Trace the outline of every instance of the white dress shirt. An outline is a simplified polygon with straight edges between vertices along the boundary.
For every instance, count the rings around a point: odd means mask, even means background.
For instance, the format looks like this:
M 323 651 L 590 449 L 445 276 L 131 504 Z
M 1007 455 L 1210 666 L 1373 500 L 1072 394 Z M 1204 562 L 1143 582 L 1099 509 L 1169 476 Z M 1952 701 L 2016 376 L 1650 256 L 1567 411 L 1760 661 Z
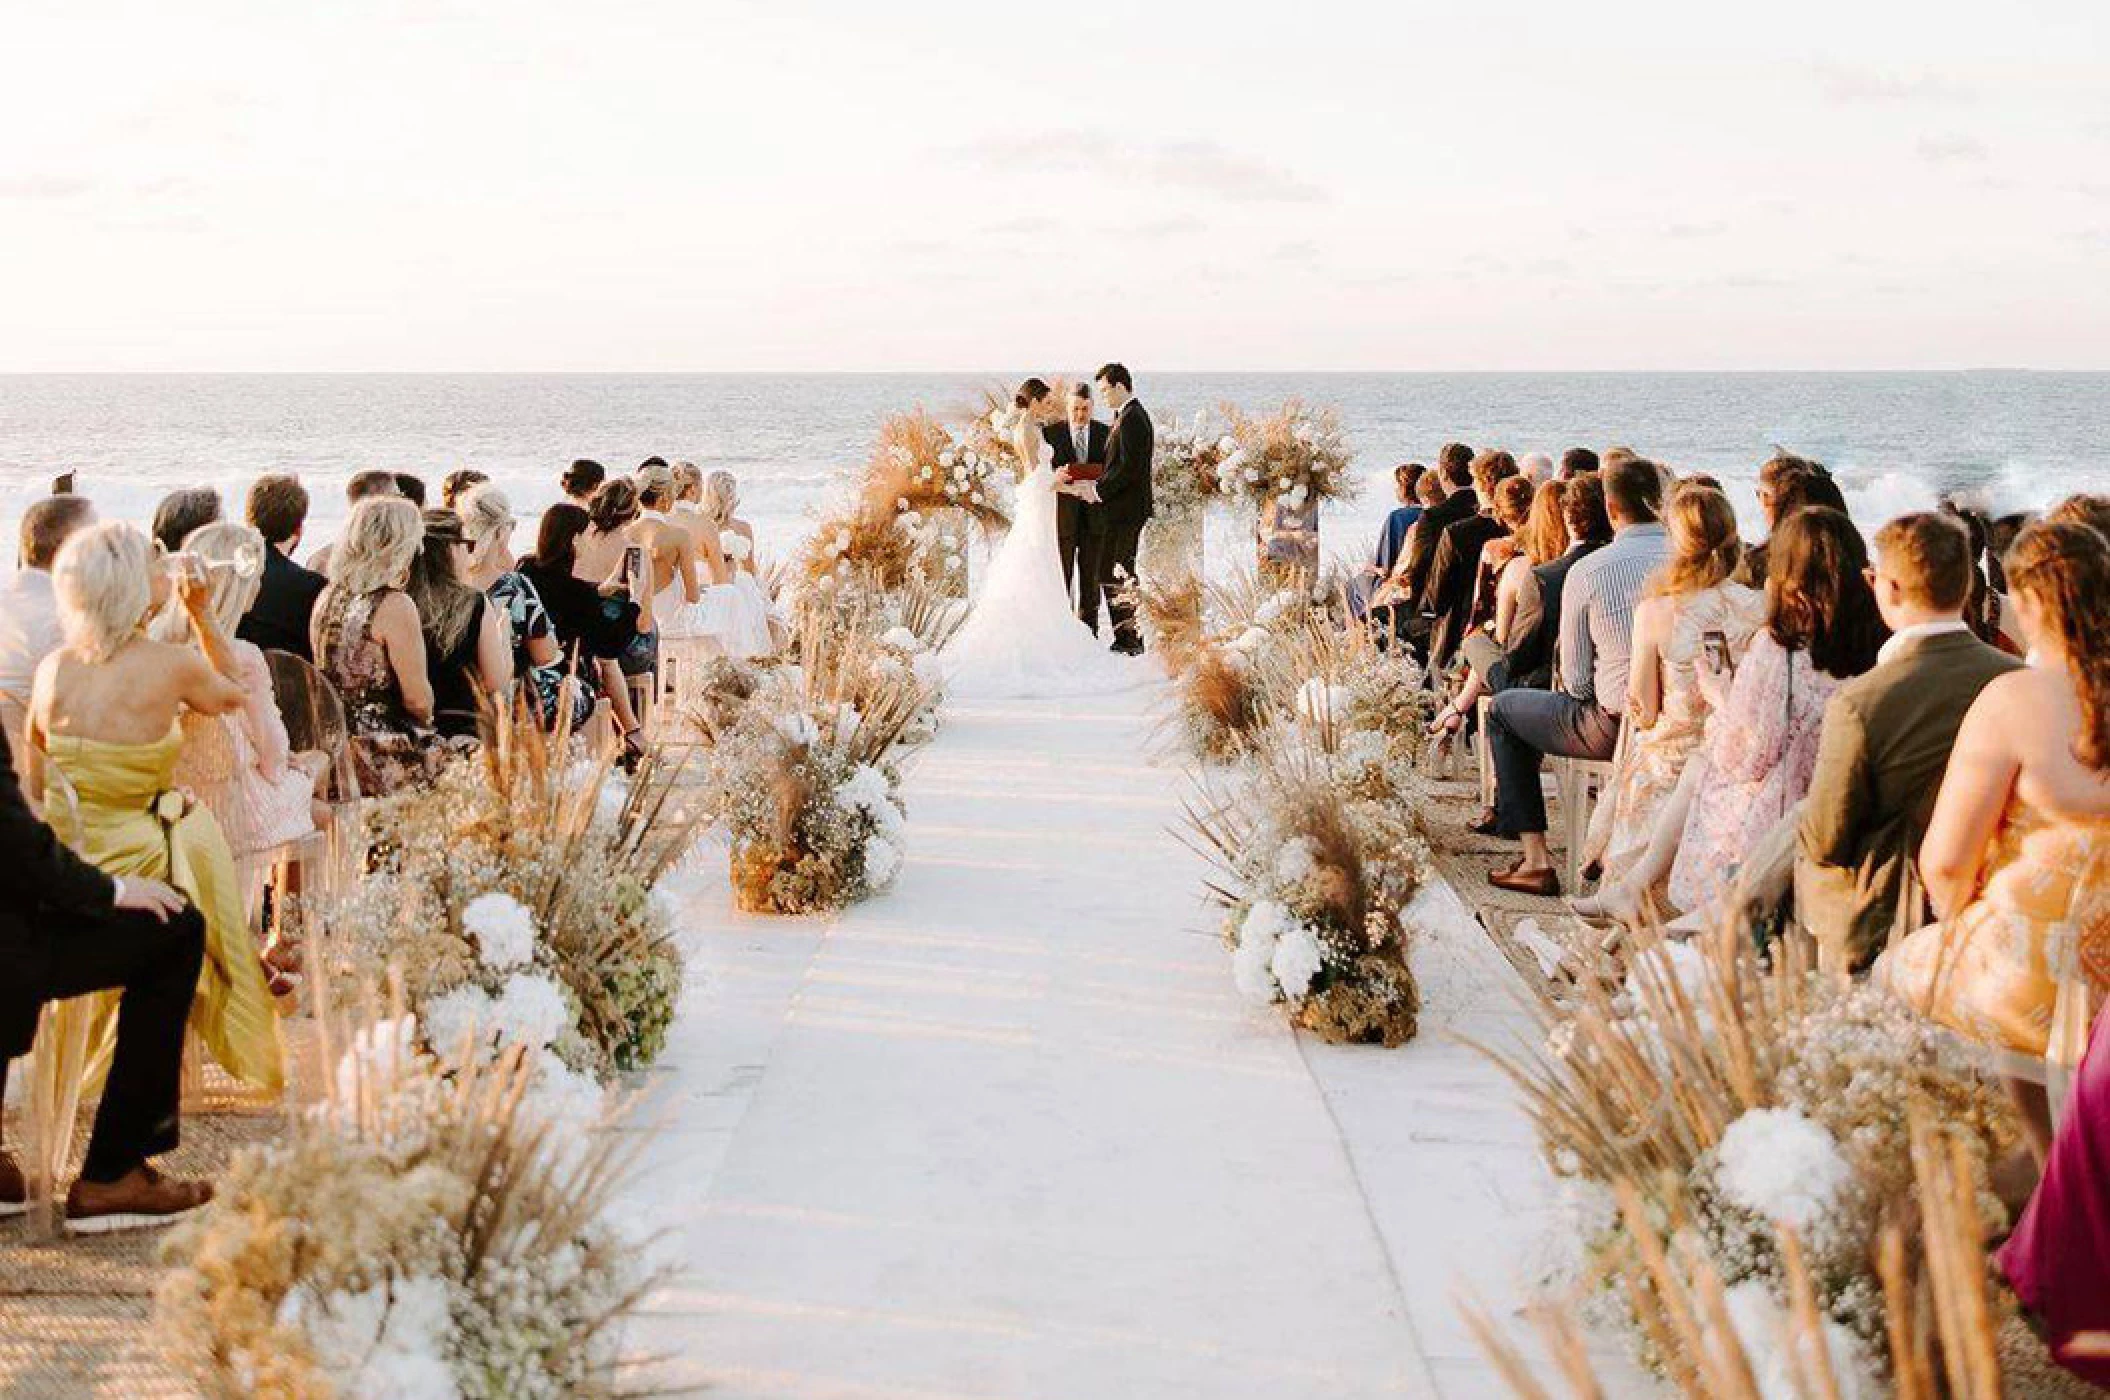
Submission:
M 1936 636 L 1969 630 L 1967 624 L 1959 618 L 1911 625 L 1896 631 L 1879 649 L 1876 659 L 1876 665 L 1881 665 L 1894 658 L 1909 643 L 1921 638 Z
M 0 586 L 0 714 L 11 742 L 19 738 L 35 672 L 42 659 L 60 646 L 62 640 L 51 576 L 47 571 L 21 568 Z

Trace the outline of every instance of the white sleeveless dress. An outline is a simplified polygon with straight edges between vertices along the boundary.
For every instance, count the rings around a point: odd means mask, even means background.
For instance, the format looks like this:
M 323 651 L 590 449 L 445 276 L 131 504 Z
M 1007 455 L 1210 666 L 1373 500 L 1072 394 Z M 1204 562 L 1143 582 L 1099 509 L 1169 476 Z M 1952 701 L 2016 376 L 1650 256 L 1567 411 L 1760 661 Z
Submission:
M 654 597 L 654 610 L 661 637 L 669 641 L 709 641 L 713 653 L 744 660 L 773 655 L 777 647 L 770 623 L 770 605 L 758 582 L 740 566 L 749 546 L 744 537 L 726 534 L 720 540 L 733 581 L 726 584 L 702 586 L 696 603 L 685 603 L 678 577 Z M 702 518 L 699 510 L 679 505 L 668 518 L 683 526 Z
M 1078 619 L 1072 607 L 1057 548 L 1057 493 L 1050 446 L 1040 441 L 1037 462 L 1017 487 L 1011 528 L 991 558 L 968 619 L 944 654 L 951 693 L 962 698 L 1061 698 L 1114 693 L 1147 684 L 1152 670 L 1142 661 L 1116 655 Z

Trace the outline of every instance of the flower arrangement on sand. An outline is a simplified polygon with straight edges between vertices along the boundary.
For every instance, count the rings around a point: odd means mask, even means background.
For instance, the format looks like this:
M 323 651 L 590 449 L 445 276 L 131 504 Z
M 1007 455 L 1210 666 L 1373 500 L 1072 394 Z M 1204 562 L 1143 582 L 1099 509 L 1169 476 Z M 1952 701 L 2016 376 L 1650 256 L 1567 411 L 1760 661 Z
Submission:
M 1258 509 L 1278 500 L 1294 510 L 1312 502 L 1350 498 L 1361 485 L 1350 470 L 1353 457 L 1337 412 L 1329 408 L 1312 408 L 1292 399 L 1273 414 L 1255 417 L 1232 410 L 1231 436 L 1236 448 L 1219 459 L 1217 471 L 1223 494 Z
M 1410 928 L 1407 910 L 1431 869 L 1429 850 L 1393 804 L 1344 799 L 1331 761 L 1321 752 L 1285 743 L 1238 778 L 1203 786 L 1201 799 L 1188 807 L 1188 827 L 1197 847 L 1217 868 L 1208 894 L 1224 911 L 1223 932 L 1238 989 L 1256 1005 L 1283 1004 L 1294 1023 L 1331 1041 L 1396 1046 L 1412 1038 L 1417 1028 L 1420 995 L 1409 965 Z
M 418 1047 L 427 1036 L 397 997 L 393 1014 L 369 1018 L 335 1041 L 343 1051 L 322 1102 L 294 1121 L 284 1137 L 240 1153 L 222 1176 L 214 1203 L 173 1230 L 162 1249 L 169 1268 L 156 1291 L 156 1337 L 176 1365 L 208 1396 L 341 1396 L 356 1400 L 440 1400 L 444 1397 L 613 1397 L 633 1392 L 621 1371 L 620 1324 L 658 1280 L 641 1261 L 643 1241 L 628 1239 L 607 1219 L 607 1205 L 622 1182 L 636 1136 L 601 1132 L 578 1138 L 538 1111 L 528 1091 L 534 1068 L 524 1054 L 510 1053 L 485 1066 L 449 1067 Z
M 952 427 L 920 408 L 883 420 L 860 494 L 863 507 L 874 513 L 929 515 L 949 510 L 961 511 L 984 528 L 1001 530 L 1009 525 L 1008 502 L 1015 458 L 1008 441 L 1009 419 L 980 418 L 961 428 Z M 1009 410 L 1000 406 L 991 413 L 1006 414 Z
M 429 790 L 406 792 L 372 804 L 365 822 L 372 853 L 366 875 L 324 912 L 336 955 L 363 969 L 390 963 L 405 968 L 405 992 L 439 1053 L 451 1055 L 472 1026 L 485 1053 L 523 1044 L 543 1070 L 537 1090 L 583 1100 L 583 1087 L 652 1063 L 663 1046 L 683 977 L 668 910 L 654 887 L 695 842 L 704 813 L 691 794 L 686 751 L 656 748 L 627 784 L 603 760 L 575 760 L 534 723 L 504 714 L 478 758 L 450 766 Z
M 1586 1252 L 1649 1363 L 1676 1379 L 1699 1363 L 1688 1343 L 1657 1325 L 1653 1300 L 1632 1286 L 1638 1272 L 1661 1266 L 1640 1253 L 1635 1221 L 1676 1242 L 1688 1274 L 1700 1265 L 1748 1309 L 1799 1310 L 1847 1370 L 1873 1374 L 1896 1310 L 1895 1289 L 1940 1268 L 1917 1222 L 1897 1207 L 1911 1198 L 1920 1161 L 1907 1107 L 1941 1126 L 1944 1154 L 1973 1215 L 1997 1230 L 2007 1215 L 1989 1186 L 1991 1166 L 2020 1143 L 2019 1126 L 2004 1092 L 1953 1039 L 1883 992 L 1817 974 L 1805 939 L 1780 944 L 1768 968 L 1727 930 L 1683 944 L 1643 933 L 1633 946 L 1623 986 L 1586 978 L 1566 1001 L 1542 1001 L 1547 1049 L 1536 1059 L 1494 1054 L 1523 1091 L 1552 1169 L 1599 1203 Z
M 1212 502 L 1224 496 L 1223 465 L 1239 453 L 1238 439 L 1229 431 L 1217 429 L 1205 413 L 1198 412 L 1186 422 L 1175 420 L 1157 435 L 1153 463 L 1153 493 L 1158 515 L 1171 520 L 1195 519 Z M 1235 415 L 1225 409 L 1227 419 L 1235 422 Z

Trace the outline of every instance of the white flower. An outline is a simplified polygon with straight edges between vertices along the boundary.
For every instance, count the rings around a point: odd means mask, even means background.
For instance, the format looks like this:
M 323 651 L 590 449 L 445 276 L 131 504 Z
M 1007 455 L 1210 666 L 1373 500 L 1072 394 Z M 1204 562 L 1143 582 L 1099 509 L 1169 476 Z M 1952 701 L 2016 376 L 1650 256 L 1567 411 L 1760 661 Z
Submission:
M 908 498 L 904 497 L 897 497 L 896 508 L 898 513 L 905 513 L 909 512 L 911 508 L 911 504 Z
M 462 1053 L 465 1043 L 470 1044 L 471 1054 L 490 1045 L 496 1034 L 494 1003 L 482 987 L 473 982 L 468 982 L 428 1001 L 423 1012 L 427 1039 L 436 1054 L 450 1058 Z
M 1309 498 L 1309 489 L 1307 484 L 1300 482 L 1288 491 L 1284 499 L 1286 505 L 1293 509 L 1301 508 Z
M 477 897 L 462 912 L 463 927 L 475 937 L 480 958 L 486 968 L 494 972 L 505 972 L 525 964 L 532 958 L 535 941 L 535 925 L 530 911 L 516 899 L 502 892 L 491 892 Z
M 867 843 L 865 850 L 865 876 L 867 885 L 874 890 L 883 889 L 892 883 L 902 864 L 901 853 L 894 843 L 881 836 L 874 835 Z
M 1248 627 L 1237 637 L 1228 644 L 1228 649 L 1236 654 L 1256 655 L 1273 645 L 1274 637 L 1264 626 L 1253 625 Z
M 1728 1287 L 1725 1296 L 1726 1311 L 1740 1350 L 1749 1361 L 1761 1400 L 1799 1400 L 1808 1393 L 1801 1379 L 1817 1361 L 1814 1356 L 1795 1357 L 1796 1348 L 1809 1346 L 1762 1279 L 1749 1278 Z M 1863 1344 L 1841 1323 L 1826 1315 L 1821 1322 L 1823 1344 L 1842 1400 L 1872 1400 L 1884 1391 L 1875 1381 Z M 1712 1339 L 1715 1348 L 1722 1349 L 1721 1339 Z
M 820 735 L 819 728 L 810 715 L 802 711 L 795 711 L 778 717 L 774 727 L 787 741 L 796 746 L 807 746 L 818 742 Z
M 945 678 L 944 664 L 936 653 L 924 652 L 915 656 L 911 664 L 913 672 L 919 682 L 927 688 L 935 689 L 942 686 Z
M 914 631 L 904 625 L 896 625 L 881 635 L 879 640 L 882 645 L 905 654 L 912 655 L 922 652 L 924 648 L 922 641 Z
M 391 1020 L 379 1020 L 357 1031 L 350 1046 L 340 1058 L 335 1072 L 340 1103 L 357 1102 L 361 1084 L 382 1093 L 405 1078 L 421 1063 L 415 1047 L 419 1020 L 412 1014 Z
M 1278 938 L 1269 965 L 1270 971 L 1286 997 L 1292 1000 L 1300 999 L 1308 993 L 1312 981 L 1322 966 L 1322 957 L 1318 942 L 1308 928 L 1299 925 Z
M 1851 1180 L 1852 1171 L 1830 1131 L 1793 1108 L 1759 1108 L 1747 1110 L 1727 1127 L 1717 1148 L 1717 1180 L 1731 1202 L 1779 1224 L 1806 1231 L 1818 1222 Z
M 940 451 L 937 460 L 938 466 L 947 469 L 953 468 L 958 460 L 956 452 L 951 447 Z
M 391 1280 L 357 1292 L 336 1292 L 317 1300 L 303 1288 L 290 1293 L 281 1305 L 280 1319 L 301 1327 L 323 1373 L 329 1376 L 338 1393 L 354 1400 L 455 1400 L 461 1393 L 446 1358 L 454 1332 L 449 1287 L 441 1278 L 421 1276 Z
M 573 1069 L 554 1055 L 544 1055 L 523 1096 L 521 1110 L 533 1122 L 550 1125 L 559 1141 L 582 1135 L 599 1124 L 606 1111 L 608 1095 L 592 1077 Z
M 836 535 L 834 543 L 834 552 L 839 555 L 847 554 L 852 546 L 852 536 L 849 530 L 842 530 Z
M 1322 677 L 1312 677 L 1299 688 L 1295 698 L 1295 708 L 1299 717 L 1314 724 L 1337 723 L 1344 720 L 1354 697 L 1347 687 L 1328 685 Z
M 1296 885 L 1309 876 L 1315 867 L 1314 852 L 1309 840 L 1297 835 L 1285 841 L 1277 855 L 1275 870 L 1277 879 L 1285 885 Z
M 1250 908 L 1240 926 L 1233 961 L 1234 982 L 1243 996 L 1256 1004 L 1265 1005 L 1277 1000 L 1278 990 L 1271 965 L 1281 933 L 1290 925 L 1288 911 L 1275 901 L 1259 901 Z
M 926 465 L 920 470 L 919 474 L 920 478 L 926 481 L 930 481 L 934 479 L 936 474 L 932 466 Z
M 944 567 L 947 572 L 957 572 L 961 567 L 962 561 L 959 555 L 946 555 L 944 562 Z
M 524 1044 L 538 1050 L 550 1047 L 573 1025 L 574 1017 L 561 986 L 548 975 L 540 972 L 515 974 L 508 980 L 493 1004 L 494 1028 L 503 1042 Z
M 837 704 L 834 719 L 834 742 L 839 746 L 846 746 L 856 734 L 862 722 L 861 715 L 854 705 L 847 702 Z
M 867 763 L 858 765 L 836 791 L 838 802 L 847 809 L 876 816 L 881 810 L 892 810 L 891 789 L 885 773 L 875 766 Z
M 1220 438 L 1217 444 L 1217 448 L 1227 462 L 1237 457 L 1239 451 L 1237 441 L 1233 436 L 1226 434 Z

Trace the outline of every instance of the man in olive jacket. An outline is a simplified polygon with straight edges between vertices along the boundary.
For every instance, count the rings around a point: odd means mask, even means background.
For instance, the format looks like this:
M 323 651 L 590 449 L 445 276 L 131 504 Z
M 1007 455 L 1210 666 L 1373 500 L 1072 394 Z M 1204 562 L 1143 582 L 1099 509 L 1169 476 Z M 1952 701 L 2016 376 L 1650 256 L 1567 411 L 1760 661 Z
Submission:
M 1915 862 L 1962 718 L 1987 682 L 2022 663 L 1975 638 L 1961 618 L 1974 570 L 1966 528 L 1947 514 L 1921 512 L 1884 525 L 1873 540 L 1873 582 L 1880 609 L 1893 634 L 1872 670 L 1842 686 L 1827 705 L 1813 783 L 1801 810 L 1794 877 L 1795 919 L 1816 937 L 1823 965 L 1861 972 L 1895 939 L 1928 920 Z

